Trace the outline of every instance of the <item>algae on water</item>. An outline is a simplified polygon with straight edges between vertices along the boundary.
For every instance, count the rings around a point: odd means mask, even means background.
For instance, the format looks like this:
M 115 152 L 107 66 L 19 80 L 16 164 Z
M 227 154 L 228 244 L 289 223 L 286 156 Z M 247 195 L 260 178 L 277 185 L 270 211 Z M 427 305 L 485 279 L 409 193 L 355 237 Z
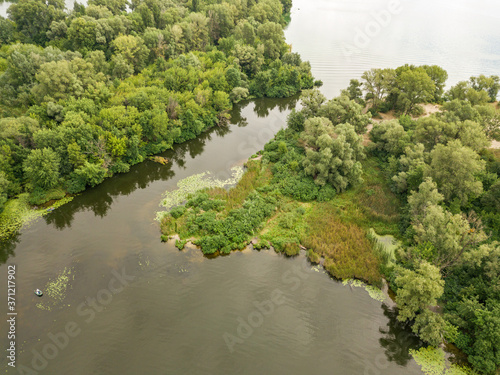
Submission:
M 410 349 L 410 353 L 416 362 L 421 368 L 422 372 L 427 375 L 476 375 L 476 372 L 469 368 L 453 364 L 448 364 L 446 360 L 444 351 L 440 348 L 428 347 L 426 348 L 421 348 L 417 350 Z
M 65 267 L 63 271 L 54 279 L 49 279 L 43 291 L 44 294 L 42 302 L 39 302 L 36 306 L 41 309 L 50 311 L 51 310 L 62 303 L 66 297 L 67 291 L 70 281 L 74 280 L 74 276 L 73 269 Z
M 167 212 L 174 207 L 181 204 L 187 200 L 188 196 L 195 193 L 200 190 L 210 188 L 216 188 L 214 187 L 225 188 L 234 185 L 240 180 L 244 172 L 244 168 L 240 166 L 231 168 L 231 177 L 225 180 L 214 178 L 210 172 L 205 172 L 193 175 L 181 180 L 177 184 L 177 189 L 175 190 L 166 192 L 161 204 L 161 206 L 167 209 L 167 211 L 158 212 L 156 218 L 159 222 Z
M 344 279 L 342 282 L 343 285 L 349 285 L 352 287 L 360 287 L 365 289 L 368 293 L 371 298 L 381 302 L 385 301 L 386 297 L 382 290 L 376 287 L 367 284 L 359 280 L 355 279 Z

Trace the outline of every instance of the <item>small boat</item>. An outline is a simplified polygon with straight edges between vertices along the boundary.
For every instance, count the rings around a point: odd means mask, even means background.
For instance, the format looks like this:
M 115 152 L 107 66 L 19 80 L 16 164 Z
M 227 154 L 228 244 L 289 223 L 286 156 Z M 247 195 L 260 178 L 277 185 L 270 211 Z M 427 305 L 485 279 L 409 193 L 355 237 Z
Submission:
M 40 297 L 44 294 L 43 293 L 40 289 L 36 289 L 34 292 L 36 296 L 37 295 L 39 297 Z
M 48 208 L 46 208 L 48 209 L 45 211 L 50 212 L 54 211 L 54 208 L 52 207 Z

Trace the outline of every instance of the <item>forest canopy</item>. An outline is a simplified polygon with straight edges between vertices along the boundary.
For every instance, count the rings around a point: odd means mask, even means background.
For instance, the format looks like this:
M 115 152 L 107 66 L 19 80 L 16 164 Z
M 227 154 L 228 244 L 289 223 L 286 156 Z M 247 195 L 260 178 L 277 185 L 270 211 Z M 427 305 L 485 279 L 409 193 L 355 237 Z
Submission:
M 0 212 L 5 200 L 22 192 L 29 192 L 31 204 L 39 204 L 67 193 L 76 193 L 98 184 L 113 174 L 124 172 L 150 155 L 165 151 L 177 143 L 192 139 L 208 128 L 225 125 L 233 104 L 245 99 L 260 97 L 287 97 L 314 86 L 309 63 L 305 62 L 285 43 L 283 27 L 291 5 L 290 0 L 230 1 L 132 0 L 89 0 L 87 7 L 76 3 L 71 11 L 66 10 L 62 0 L 21 0 L 9 6 L 7 19 L 0 17 Z

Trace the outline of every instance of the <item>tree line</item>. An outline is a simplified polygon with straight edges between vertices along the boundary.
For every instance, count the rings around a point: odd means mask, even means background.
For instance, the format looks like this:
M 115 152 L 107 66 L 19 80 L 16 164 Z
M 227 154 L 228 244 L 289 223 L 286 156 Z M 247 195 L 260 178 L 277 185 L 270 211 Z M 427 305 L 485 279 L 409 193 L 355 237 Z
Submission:
M 0 18 L 0 212 L 6 200 L 24 192 L 30 193 L 31 204 L 38 204 L 95 186 L 111 175 L 124 172 L 150 155 L 165 151 L 177 143 L 192 139 L 208 128 L 226 123 L 233 104 L 245 99 L 261 97 L 288 97 L 314 85 L 309 63 L 303 62 L 298 54 L 291 53 L 283 34 L 284 19 L 291 6 L 290 0 L 248 0 L 212 1 L 152 0 L 128 2 L 124 0 L 90 0 L 86 7 L 76 3 L 72 11 L 66 11 L 62 0 L 21 0 L 9 6 L 7 19 Z
M 351 81 L 350 90 L 354 87 L 363 87 L 377 110 L 394 109 L 402 115 L 398 119 L 374 124 L 369 136 L 372 143 L 368 151 L 377 157 L 390 182 L 393 192 L 399 196 L 402 206 L 399 225 L 403 244 L 397 252 L 395 262 L 383 267 L 383 272 L 396 292 L 400 321 L 411 323 L 413 331 L 424 341 L 434 346 L 444 343 L 452 343 L 465 353 L 474 369 L 483 374 L 497 374 L 500 366 L 500 153 L 490 149 L 491 139 L 499 139 L 500 115 L 496 101 L 499 85 L 497 76 L 487 77 L 483 75 L 458 83 L 445 93 L 443 89 L 447 72 L 438 67 L 405 67 L 394 70 L 372 70 L 363 74 L 362 81 Z M 416 120 L 406 114 L 422 112 L 414 106 L 423 101 L 442 103 L 440 112 Z M 418 92 L 425 87 L 434 88 L 423 95 L 404 90 L 399 86 L 406 81 L 397 78 L 412 71 L 422 76 L 411 85 Z M 426 70 L 437 74 L 433 79 L 431 74 L 423 75 Z M 393 83 L 388 86 L 382 83 L 387 79 Z

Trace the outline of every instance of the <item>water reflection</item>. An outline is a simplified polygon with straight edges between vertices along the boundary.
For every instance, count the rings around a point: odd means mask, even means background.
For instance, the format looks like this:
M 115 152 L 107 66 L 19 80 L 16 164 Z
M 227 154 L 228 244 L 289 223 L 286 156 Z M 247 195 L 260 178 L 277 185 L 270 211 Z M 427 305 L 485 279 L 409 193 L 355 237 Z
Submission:
M 406 366 L 412 357 L 409 352 L 410 349 L 419 349 L 424 344 L 418 337 L 414 335 L 408 323 L 403 323 L 397 320 L 397 309 L 383 304 L 382 307 L 384 315 L 388 318 L 388 323 L 386 328 L 380 328 L 380 332 L 385 336 L 379 339 L 379 342 L 384 349 L 387 360 L 394 362 L 401 366 Z
M 20 234 L 18 233 L 11 238 L 0 242 L 0 265 L 5 264 L 9 258 L 9 257 L 14 256 L 14 250 L 19 242 L 19 240 Z

